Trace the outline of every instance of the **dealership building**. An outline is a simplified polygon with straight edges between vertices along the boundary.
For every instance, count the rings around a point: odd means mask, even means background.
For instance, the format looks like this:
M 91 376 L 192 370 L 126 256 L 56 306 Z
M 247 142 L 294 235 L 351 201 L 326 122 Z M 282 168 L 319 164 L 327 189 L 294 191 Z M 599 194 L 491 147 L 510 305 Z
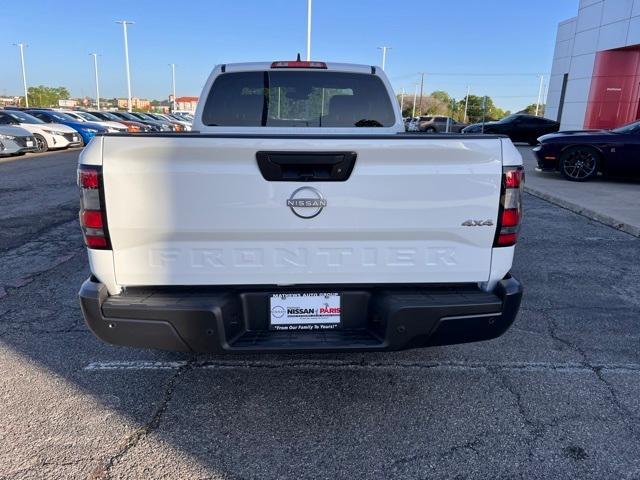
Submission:
M 612 128 L 640 118 L 640 0 L 580 0 L 577 16 L 560 23 L 557 32 L 555 50 L 549 86 L 545 116 L 560 121 L 561 129 Z

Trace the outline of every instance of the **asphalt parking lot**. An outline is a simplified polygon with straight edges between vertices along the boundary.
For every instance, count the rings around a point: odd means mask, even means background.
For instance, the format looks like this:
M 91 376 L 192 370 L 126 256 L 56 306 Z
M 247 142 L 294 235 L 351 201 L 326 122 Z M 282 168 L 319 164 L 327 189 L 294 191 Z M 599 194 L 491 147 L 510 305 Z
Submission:
M 485 343 L 394 353 L 373 354 L 216 357 L 192 356 L 109 346 L 95 339 L 84 326 L 75 294 L 89 272 L 77 224 L 76 151 L 46 154 L 0 164 L 0 440 L 0 479 L 150 478 L 246 479 L 255 478 L 543 479 L 640 479 L 640 239 L 529 195 L 513 273 L 525 284 L 525 295 L 517 323 L 501 338 Z

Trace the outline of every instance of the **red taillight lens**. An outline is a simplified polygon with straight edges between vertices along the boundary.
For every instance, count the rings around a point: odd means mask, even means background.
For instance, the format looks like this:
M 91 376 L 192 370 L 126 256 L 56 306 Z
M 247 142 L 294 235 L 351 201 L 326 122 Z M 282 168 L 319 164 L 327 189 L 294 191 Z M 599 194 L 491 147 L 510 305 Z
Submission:
M 85 242 L 87 247 L 95 249 L 107 249 L 108 245 L 106 237 L 96 236 L 85 236 Z
M 506 234 L 500 234 L 497 241 L 497 246 L 503 247 L 516 245 L 517 239 L 517 234 L 515 233 L 508 233 Z
M 110 241 L 106 221 L 106 215 L 104 207 L 102 179 L 102 174 L 101 167 L 81 165 L 78 169 L 78 184 L 80 191 L 80 222 L 85 242 L 88 248 L 97 249 L 110 249 Z
M 500 213 L 497 231 L 494 243 L 494 247 L 504 247 L 516 245 L 517 240 L 517 236 L 522 216 L 522 210 L 521 197 L 524 178 L 524 172 L 522 167 L 503 167 L 503 180 L 500 204 Z
M 502 214 L 501 225 L 503 227 L 514 227 L 519 225 L 520 215 L 518 209 L 505 209 Z
M 271 68 L 306 68 L 327 69 L 327 66 L 325 62 L 301 61 L 276 61 L 271 64 Z
M 81 213 L 81 222 L 82 226 L 95 229 L 102 228 L 103 226 L 102 215 L 102 211 L 88 210 L 83 210 Z
M 523 180 L 524 176 L 524 171 L 521 169 L 509 169 L 504 172 L 504 183 L 506 188 L 519 188 Z
M 98 180 L 98 174 L 97 170 L 80 167 L 78 170 L 78 184 L 80 188 L 95 189 L 99 189 Z

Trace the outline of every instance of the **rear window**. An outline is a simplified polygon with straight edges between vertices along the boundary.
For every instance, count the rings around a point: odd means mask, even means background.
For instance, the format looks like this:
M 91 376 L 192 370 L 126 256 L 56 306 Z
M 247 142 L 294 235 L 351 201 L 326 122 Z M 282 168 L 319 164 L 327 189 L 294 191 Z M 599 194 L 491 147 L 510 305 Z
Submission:
M 395 123 L 394 112 L 386 89 L 380 78 L 374 75 L 342 72 L 278 71 L 224 73 L 216 78 L 206 101 L 203 113 L 203 124 L 211 126 L 256 127 L 260 126 L 283 127 L 389 127 Z

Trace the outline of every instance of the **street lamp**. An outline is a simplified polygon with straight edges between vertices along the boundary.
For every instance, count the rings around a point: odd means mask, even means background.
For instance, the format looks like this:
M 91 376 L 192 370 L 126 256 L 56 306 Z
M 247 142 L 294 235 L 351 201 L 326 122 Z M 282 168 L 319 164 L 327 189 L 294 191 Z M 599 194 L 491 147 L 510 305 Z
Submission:
M 381 46 L 383 47 L 378 47 L 379 50 L 382 50 L 382 69 L 385 70 L 386 60 L 386 56 L 387 50 L 391 49 L 391 47 L 385 46 Z
M 312 0 L 307 0 L 307 45 L 306 60 L 309 61 L 311 60 L 311 33 L 312 11 Z
M 21 67 L 23 84 L 25 99 L 25 106 L 29 108 L 28 98 L 28 94 L 26 78 L 26 74 L 24 56 L 24 49 L 27 45 L 21 43 L 12 44 L 19 48 L 20 54 Z
M 538 95 L 536 105 L 535 115 L 538 116 L 540 108 L 541 101 L 543 89 L 544 76 L 540 74 L 540 81 Z
M 99 82 L 98 67 L 98 63 L 97 59 L 98 55 L 97 53 L 91 53 L 88 55 L 93 56 L 94 64 L 95 81 L 96 89 L 96 100 L 97 110 L 100 111 L 100 101 Z
M 172 81 L 173 101 L 173 107 L 172 112 L 175 112 L 176 108 L 176 95 L 175 68 L 175 64 L 172 63 L 168 65 L 171 67 L 172 73 Z
M 463 123 L 466 123 L 468 108 L 468 104 L 470 91 L 470 87 L 468 84 L 467 87 L 465 99 L 465 105 L 463 119 Z
M 132 102 L 131 89 L 130 74 L 129 59 L 128 46 L 127 25 L 131 25 L 135 23 L 134 22 L 123 20 L 114 22 L 123 25 L 125 56 L 126 76 L 127 80 L 128 100 L 128 111 L 131 112 L 132 110 Z

